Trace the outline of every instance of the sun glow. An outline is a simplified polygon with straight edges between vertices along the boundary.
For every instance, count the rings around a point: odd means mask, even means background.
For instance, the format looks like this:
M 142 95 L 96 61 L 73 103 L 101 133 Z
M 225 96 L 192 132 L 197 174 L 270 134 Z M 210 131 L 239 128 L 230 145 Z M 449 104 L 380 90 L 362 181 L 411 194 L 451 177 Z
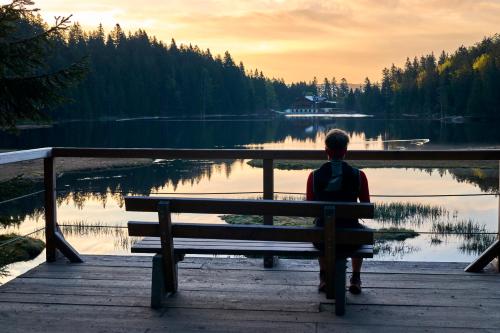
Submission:
M 269 0 L 239 1 L 219 0 L 167 1 L 153 0 L 146 3 L 129 0 L 89 0 L 82 2 L 55 0 L 37 0 L 36 4 L 44 18 L 51 22 L 54 16 L 73 14 L 73 21 L 77 21 L 86 29 L 95 29 L 100 22 L 109 30 L 118 22 L 126 31 L 144 28 L 151 34 L 165 41 L 175 38 L 178 43 L 195 44 L 203 49 L 210 48 L 213 53 L 222 53 L 229 50 L 235 59 L 243 61 L 247 68 L 260 68 L 270 77 L 284 77 L 287 81 L 308 80 L 314 76 L 345 77 L 352 83 L 361 83 L 367 75 L 375 81 L 380 78 L 382 68 L 393 63 L 401 65 L 406 58 L 443 50 L 451 51 L 462 45 L 470 45 L 500 30 L 500 3 L 496 1 L 481 0 L 473 1 L 438 0 L 418 1 L 394 1 L 354 0 L 349 2 L 337 0 L 319 3 L 311 0 Z

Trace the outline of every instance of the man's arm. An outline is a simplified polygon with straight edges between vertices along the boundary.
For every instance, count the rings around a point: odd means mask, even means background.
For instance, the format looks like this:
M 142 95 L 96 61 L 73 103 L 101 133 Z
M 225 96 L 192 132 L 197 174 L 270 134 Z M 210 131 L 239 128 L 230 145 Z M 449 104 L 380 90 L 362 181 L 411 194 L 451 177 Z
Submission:
M 308 177 L 307 181 L 306 194 L 306 200 L 308 201 L 312 201 L 314 200 L 313 185 L 313 172 L 311 172 Z
M 370 197 L 368 183 L 367 177 L 363 171 L 360 171 L 360 191 L 359 198 L 360 202 L 370 203 Z

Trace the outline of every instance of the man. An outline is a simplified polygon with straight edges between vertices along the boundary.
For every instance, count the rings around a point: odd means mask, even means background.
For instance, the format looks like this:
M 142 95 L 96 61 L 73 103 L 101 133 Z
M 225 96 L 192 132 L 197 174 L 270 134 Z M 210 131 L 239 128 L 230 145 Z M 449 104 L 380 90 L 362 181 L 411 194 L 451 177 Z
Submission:
M 349 141 L 347 133 L 339 129 L 333 129 L 328 132 L 325 139 L 325 149 L 329 162 L 324 163 L 320 168 L 311 172 L 308 178 L 307 185 L 306 200 L 311 201 L 330 201 L 353 202 L 370 202 L 368 183 L 366 176 L 364 172 L 352 167 L 343 160 L 346 154 Z M 351 277 L 349 291 L 354 294 L 361 294 L 361 282 L 360 275 L 362 263 L 362 258 L 352 258 L 352 269 L 353 273 Z M 320 292 L 324 292 L 326 288 L 325 274 L 326 270 L 324 257 L 319 258 L 320 272 L 320 283 L 318 289 Z M 345 227 L 364 228 L 357 219 L 337 219 L 336 226 Z M 315 222 L 317 226 L 323 226 L 324 222 L 323 218 L 318 218 Z

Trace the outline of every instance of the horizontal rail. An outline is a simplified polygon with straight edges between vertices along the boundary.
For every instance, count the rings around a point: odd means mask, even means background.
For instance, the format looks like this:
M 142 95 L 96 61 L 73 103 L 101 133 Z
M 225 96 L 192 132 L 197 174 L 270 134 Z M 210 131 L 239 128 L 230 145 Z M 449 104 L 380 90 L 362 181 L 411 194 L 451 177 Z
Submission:
M 369 203 L 330 202 L 322 201 L 314 201 L 307 202 L 303 201 L 269 200 L 216 199 L 183 198 L 173 197 L 154 197 L 126 196 L 125 201 L 126 211 L 151 212 L 158 212 L 158 203 L 168 201 L 170 205 L 170 212 L 175 213 L 223 214 L 269 215 L 280 216 L 293 216 L 314 217 L 323 216 L 325 207 L 330 206 L 335 206 L 336 218 L 372 218 L 374 215 L 374 205 Z
M 51 157 L 52 152 L 52 148 L 41 148 L 37 149 L 25 150 L 2 153 L 0 153 L 0 165 L 18 162 L 33 160 Z
M 5 164 L 38 159 L 52 157 L 69 157 L 82 158 L 86 157 L 101 158 L 154 158 L 177 159 L 250 159 L 285 160 L 324 160 L 326 156 L 324 150 L 264 150 L 242 149 L 176 149 L 136 148 L 95 148 L 48 147 L 36 149 L 0 153 L 0 165 Z M 371 150 L 350 150 L 346 156 L 346 160 L 500 160 L 500 149 L 461 150 L 429 150 L 407 151 Z
M 324 160 L 326 157 L 324 150 L 263 150 L 241 149 L 163 149 L 139 148 L 56 148 L 52 149 L 54 157 L 84 157 L 107 158 L 154 158 L 177 159 L 264 159 L 287 160 Z M 481 150 L 431 150 L 409 151 L 367 150 L 349 150 L 345 159 L 352 160 L 500 160 L 500 150 L 496 149 L 483 149 Z

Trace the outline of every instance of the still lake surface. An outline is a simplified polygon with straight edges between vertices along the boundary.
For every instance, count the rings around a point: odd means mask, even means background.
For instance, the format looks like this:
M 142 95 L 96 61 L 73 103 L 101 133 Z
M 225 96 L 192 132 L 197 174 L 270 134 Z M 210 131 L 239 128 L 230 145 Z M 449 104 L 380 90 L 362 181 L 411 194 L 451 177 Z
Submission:
M 474 148 L 491 148 L 500 146 L 500 132 L 489 123 L 446 124 L 428 120 L 386 120 L 371 118 L 283 117 L 264 119 L 227 119 L 196 120 L 174 119 L 130 120 L 99 122 L 77 122 L 57 124 L 52 127 L 23 130 L 17 135 L 0 133 L 0 149 L 28 149 L 49 146 L 92 147 L 224 148 L 268 149 L 322 149 L 325 132 L 336 127 L 346 130 L 351 138 L 350 149 L 374 149 L 411 150 Z M 494 195 L 498 190 L 498 165 L 488 168 L 365 168 L 373 201 L 386 209 L 378 219 L 363 221 L 369 226 L 376 228 L 404 227 L 419 232 L 418 236 L 404 240 L 379 242 L 376 260 L 453 261 L 470 261 L 494 239 L 498 226 L 498 198 Z M 135 168 L 110 169 L 101 171 L 63 173 L 58 176 L 58 219 L 69 242 L 80 252 L 86 254 L 129 254 L 132 240 L 127 237 L 126 222 L 131 219 L 156 221 L 155 214 L 124 212 L 122 194 L 136 194 L 149 195 L 218 192 L 262 192 L 262 169 L 248 165 L 246 160 L 202 161 L 157 160 L 153 164 Z M 20 222 L 0 228 L 0 232 L 26 234 L 43 227 L 43 196 L 37 196 L 0 206 L 0 215 L 19 215 Z M 309 169 L 297 170 L 281 170 L 275 169 L 275 192 L 304 193 Z M 224 223 L 219 216 L 182 214 L 174 219 L 197 222 Z M 10 272 L 15 275 L 45 259 L 43 254 L 33 261 L 11 265 Z M 201 197 L 255 198 L 259 194 L 197 195 Z M 424 197 L 419 195 L 472 194 L 476 196 Z M 277 198 L 302 198 L 297 194 L 283 194 Z M 407 197 L 386 197 L 403 194 Z M 43 238 L 42 232 L 35 235 Z

